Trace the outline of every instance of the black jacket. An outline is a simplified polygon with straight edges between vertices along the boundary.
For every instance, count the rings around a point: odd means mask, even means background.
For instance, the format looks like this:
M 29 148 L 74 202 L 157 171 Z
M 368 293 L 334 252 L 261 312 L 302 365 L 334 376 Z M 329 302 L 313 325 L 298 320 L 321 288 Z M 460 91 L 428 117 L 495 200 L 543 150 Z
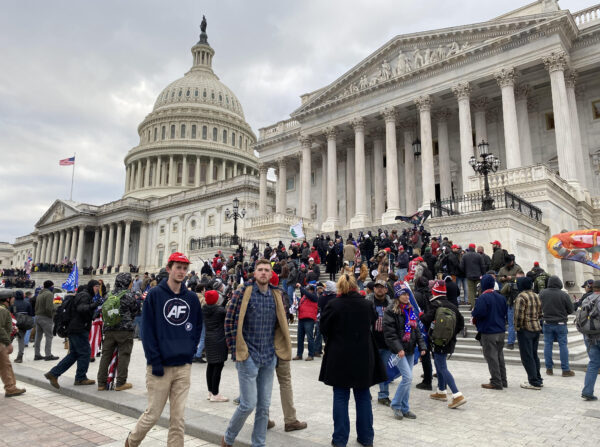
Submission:
M 332 299 L 322 312 L 320 322 L 321 331 L 327 340 L 320 371 L 319 380 L 330 386 L 346 388 L 368 388 L 387 379 L 387 374 L 371 332 L 371 327 L 376 317 L 370 302 L 357 292 L 353 291 L 348 294 Z
M 460 295 L 460 291 L 456 282 L 452 281 L 445 281 L 446 285 L 446 297 L 448 301 L 458 307 L 458 296 Z
M 87 291 L 78 292 L 72 299 L 75 301 L 71 304 L 70 311 L 70 319 L 67 331 L 67 335 L 73 335 L 87 333 L 90 331 L 94 313 L 100 302 L 94 303 L 90 295 Z
M 460 263 L 459 258 L 457 254 L 453 252 L 450 252 L 447 257 L 447 262 L 448 274 L 460 277 L 462 276 L 462 272 L 460 268 Z
M 22 313 L 27 314 L 31 316 L 35 315 L 34 311 L 28 299 L 16 299 L 14 303 L 14 311 L 15 315 L 18 314 Z
M 436 310 L 440 307 L 445 307 L 450 309 L 456 314 L 456 324 L 454 337 L 452 339 L 449 343 L 443 346 L 437 346 L 432 343 L 431 344 L 434 353 L 453 354 L 456 343 L 456 336 L 464 329 L 464 318 L 456 306 L 448 301 L 447 299 L 436 299 L 431 302 L 428 310 L 421 318 L 422 323 L 429 329 L 432 323 L 435 319 Z
M 420 351 L 428 349 L 427 348 L 418 325 L 410 331 L 410 338 L 407 342 L 402 341 L 405 327 L 405 316 L 403 312 L 397 313 L 393 311 L 393 306 L 389 306 L 385 311 L 383 320 L 385 341 L 388 348 L 393 354 L 396 354 L 402 350 L 407 354 L 413 354 L 417 345 Z
M 417 287 L 414 293 L 415 300 L 416 300 L 422 313 L 426 313 L 429 307 L 431 296 L 432 296 L 428 286 L 424 286 L 422 287 Z
M 460 265 L 461 270 L 464 272 L 464 277 L 471 280 L 479 280 L 485 273 L 485 267 L 483 259 L 478 253 L 469 249 L 463 254 Z
M 491 258 L 491 269 L 497 272 L 505 265 L 505 255 L 507 254 L 506 250 L 505 250 L 501 248 L 494 248 L 493 254 Z
M 548 278 L 548 287 L 542 290 L 539 295 L 542 306 L 543 319 L 545 323 L 555 324 L 560 323 L 566 323 L 568 319 L 568 315 L 573 313 L 574 309 L 573 302 L 567 293 L 562 290 L 563 285 L 558 276 L 553 275 Z
M 224 324 L 226 312 L 224 307 L 216 304 L 210 305 L 207 304 L 202 307 L 204 326 L 205 324 L 205 347 L 207 363 L 220 363 L 226 361 L 228 354 L 225 337 Z

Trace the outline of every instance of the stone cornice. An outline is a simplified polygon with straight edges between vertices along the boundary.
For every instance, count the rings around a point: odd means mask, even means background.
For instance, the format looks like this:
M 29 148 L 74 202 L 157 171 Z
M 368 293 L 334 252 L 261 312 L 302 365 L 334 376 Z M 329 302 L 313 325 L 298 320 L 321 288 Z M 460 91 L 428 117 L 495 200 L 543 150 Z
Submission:
M 258 161 L 251 151 L 246 152 L 233 150 L 234 148 L 220 143 L 210 142 L 206 140 L 198 140 L 198 146 L 182 144 L 176 140 L 163 141 L 165 142 L 158 142 L 147 145 L 134 147 L 125 157 L 124 162 L 126 165 L 130 163 L 150 157 L 164 156 L 197 155 L 208 158 L 213 157 L 222 158 L 243 163 L 254 164 Z

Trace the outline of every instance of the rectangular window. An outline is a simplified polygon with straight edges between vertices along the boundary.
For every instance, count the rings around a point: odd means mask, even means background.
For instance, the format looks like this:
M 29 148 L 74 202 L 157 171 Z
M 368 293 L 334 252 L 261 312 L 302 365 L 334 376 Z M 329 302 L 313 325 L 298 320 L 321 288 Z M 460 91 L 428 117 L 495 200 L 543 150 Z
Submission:
M 189 163 L 188 166 L 188 184 L 194 184 L 195 182 L 195 172 L 196 164 L 194 163 Z
M 545 118 L 546 130 L 548 131 L 553 130 L 555 129 L 554 114 L 551 112 L 545 114 Z
M 161 138 L 163 141 L 166 137 L 166 127 L 164 126 L 162 126 L 161 137 Z
M 163 265 L 164 251 L 165 250 L 161 249 L 158 252 L 158 265 L 161 266 Z
M 206 183 L 207 177 L 207 165 L 205 164 L 201 164 L 200 173 L 200 182 L 202 183 Z
M 600 119 L 600 100 L 597 100 L 592 102 L 593 115 L 593 119 L 596 120 L 596 119 Z
M 196 139 L 196 125 L 192 125 L 191 132 L 191 137 L 192 139 Z
M 227 142 L 227 130 L 223 130 L 222 137 L 222 141 L 225 145 Z
M 182 139 L 186 137 L 185 135 L 186 133 L 186 126 L 185 124 L 181 124 L 180 131 L 180 138 L 182 138 Z
M 212 138 L 216 143 L 217 139 L 217 132 L 218 134 L 217 128 L 213 128 L 213 134 Z
M 286 190 L 289 191 L 293 191 L 295 188 L 295 177 L 293 176 L 291 177 L 287 177 L 286 182 Z
M 155 126 L 154 131 L 154 141 L 157 141 L 157 129 Z
M 159 232 L 162 236 L 165 232 L 165 226 L 163 225 L 161 225 L 159 231 Z
M 202 139 L 206 140 L 207 138 L 207 126 L 203 126 L 202 129 Z
M 242 136 L 239 136 L 239 147 L 241 150 L 242 146 Z
M 171 139 L 175 139 L 175 125 L 171 125 L 170 132 L 170 137 Z
M 214 215 L 209 215 L 208 218 L 208 226 L 214 226 L 215 222 L 215 218 Z
M 315 171 L 311 171 L 311 185 L 314 186 L 315 184 L 316 174 L 315 176 Z
M 235 146 L 236 140 L 235 132 L 232 132 L 232 137 L 231 142 L 232 146 L 236 147 Z
M 177 232 L 178 228 L 178 223 L 173 223 L 172 226 L 172 232 Z
M 183 164 L 180 162 L 178 162 L 177 165 L 177 173 L 176 182 L 177 184 L 181 184 L 182 182 L 183 168 Z
M 435 140 L 433 140 L 433 155 L 435 156 L 439 154 L 439 143 L 437 139 Z

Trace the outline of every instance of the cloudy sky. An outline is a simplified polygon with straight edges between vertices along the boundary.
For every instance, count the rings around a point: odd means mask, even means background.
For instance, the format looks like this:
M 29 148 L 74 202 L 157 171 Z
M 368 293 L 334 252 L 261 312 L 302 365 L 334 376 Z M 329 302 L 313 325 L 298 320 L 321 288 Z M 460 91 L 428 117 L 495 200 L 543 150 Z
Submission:
M 69 198 L 71 167 L 58 167 L 58 160 L 77 154 L 73 200 L 96 204 L 106 203 L 120 198 L 123 192 L 125 172 L 122 158 L 138 141 L 137 126 L 151 109 L 157 95 L 167 84 L 183 75 L 192 64 L 190 47 L 197 41 L 202 13 L 207 16 L 209 42 L 216 51 L 213 68 L 222 81 L 234 91 L 242 103 L 247 120 L 257 134 L 259 128 L 285 118 L 300 104 L 299 96 L 328 84 L 396 35 L 484 21 L 524 5 L 528 0 L 422 0 L 258 0 L 118 1 L 43 0 L 29 1 L 4 1 L 0 21 L 0 45 L 2 49 L 0 79 L 0 241 L 14 242 L 15 237 L 27 234 L 56 198 Z M 596 0 L 561 0 L 561 7 L 574 12 L 596 3 Z

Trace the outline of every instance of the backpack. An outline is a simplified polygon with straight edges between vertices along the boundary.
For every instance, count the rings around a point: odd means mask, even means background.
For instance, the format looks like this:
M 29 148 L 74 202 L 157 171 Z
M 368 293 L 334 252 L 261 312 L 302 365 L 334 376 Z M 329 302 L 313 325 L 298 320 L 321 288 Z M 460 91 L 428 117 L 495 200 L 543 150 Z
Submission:
M 546 272 L 541 272 L 536 278 L 534 282 L 534 291 L 539 294 L 541 291 L 547 287 L 548 280 L 549 276 Z
M 586 299 L 582 305 L 578 309 L 575 315 L 575 325 L 578 331 L 585 335 L 600 335 L 600 313 L 598 310 L 598 301 L 600 296 L 597 296 L 592 299 Z
M 519 291 L 516 283 L 511 283 L 511 287 L 509 293 L 510 294 L 506 297 L 507 299 L 507 304 L 509 307 L 513 307 L 516 299 L 518 296 L 520 292 Z
M 437 346 L 446 346 L 455 335 L 456 321 L 456 315 L 452 309 L 445 307 L 437 307 L 435 314 L 435 318 L 432 325 L 431 338 L 432 343 Z
M 121 311 L 120 310 L 122 297 L 127 293 L 127 290 L 123 290 L 117 294 L 110 293 L 105 301 L 102 306 L 102 316 L 103 324 L 108 327 L 113 327 L 117 326 L 121 323 L 122 319 Z
M 53 334 L 58 336 L 62 338 L 66 338 L 69 334 L 67 333 L 72 314 L 72 304 L 74 300 L 74 295 L 68 295 L 63 299 L 61 303 L 56 310 L 53 321 L 54 325 L 53 330 Z
M 26 313 L 19 313 L 15 315 L 16 319 L 16 324 L 19 330 L 22 331 L 26 331 L 32 329 L 34 326 L 34 321 L 33 317 Z

